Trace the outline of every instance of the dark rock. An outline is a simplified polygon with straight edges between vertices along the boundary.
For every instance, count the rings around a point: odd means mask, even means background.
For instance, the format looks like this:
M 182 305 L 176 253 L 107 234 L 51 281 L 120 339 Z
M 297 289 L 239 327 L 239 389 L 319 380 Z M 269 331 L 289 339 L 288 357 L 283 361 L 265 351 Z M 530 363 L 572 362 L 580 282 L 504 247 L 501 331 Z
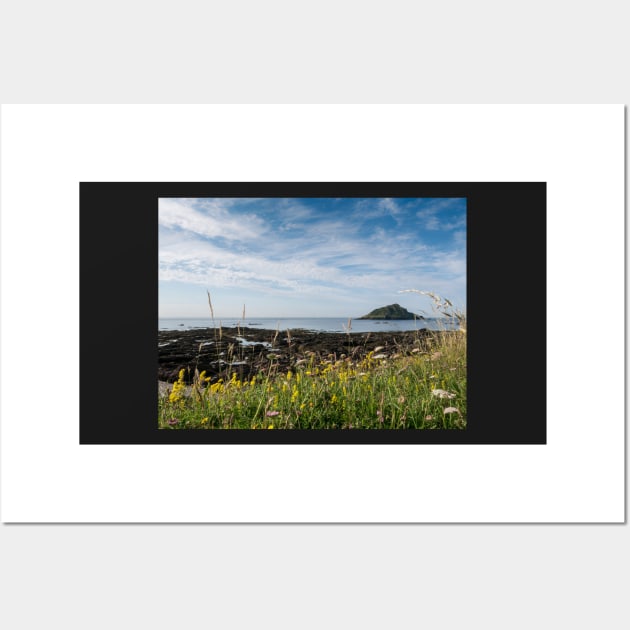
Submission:
M 240 380 L 248 379 L 262 372 L 284 372 L 295 367 L 296 362 L 314 359 L 315 364 L 326 358 L 341 359 L 343 354 L 352 362 L 359 361 L 376 348 L 382 346 L 379 352 L 389 356 L 395 353 L 405 354 L 411 352 L 413 348 L 425 348 L 436 333 L 426 330 L 395 332 L 344 333 L 299 330 L 291 330 L 290 341 L 286 334 L 276 334 L 276 330 L 241 328 L 206 329 L 158 331 L 158 380 L 171 383 L 177 380 L 180 369 L 185 369 L 185 383 L 191 383 L 196 370 L 203 372 L 215 382 L 220 378 L 228 380 L 235 371 Z M 241 344 L 237 337 L 243 338 L 249 343 Z

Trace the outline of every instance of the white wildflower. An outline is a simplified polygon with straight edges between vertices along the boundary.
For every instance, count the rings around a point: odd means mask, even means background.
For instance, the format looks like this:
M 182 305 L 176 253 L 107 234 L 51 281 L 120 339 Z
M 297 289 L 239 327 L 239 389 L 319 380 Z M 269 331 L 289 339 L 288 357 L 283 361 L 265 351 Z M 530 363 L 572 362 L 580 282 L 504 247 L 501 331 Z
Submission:
M 432 389 L 432 394 L 437 397 L 442 398 L 451 399 L 456 397 L 456 394 L 448 392 L 448 391 L 441 389 Z
M 461 415 L 461 413 L 458 408 L 452 407 L 448 407 L 444 409 L 443 412 L 445 414 L 457 413 L 457 414 Z

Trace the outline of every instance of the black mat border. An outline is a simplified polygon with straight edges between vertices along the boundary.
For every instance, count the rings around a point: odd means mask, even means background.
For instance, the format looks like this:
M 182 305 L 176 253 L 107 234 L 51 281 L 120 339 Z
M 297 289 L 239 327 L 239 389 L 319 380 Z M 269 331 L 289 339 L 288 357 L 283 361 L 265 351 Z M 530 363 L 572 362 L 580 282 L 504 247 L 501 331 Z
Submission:
M 79 184 L 80 214 L 80 444 L 546 444 L 546 182 L 83 182 Z M 156 427 L 157 407 L 156 384 L 158 309 L 157 256 L 158 240 L 157 201 L 161 197 L 223 197 L 466 197 L 467 205 L 468 422 L 467 430 L 329 430 L 254 431 L 160 430 Z

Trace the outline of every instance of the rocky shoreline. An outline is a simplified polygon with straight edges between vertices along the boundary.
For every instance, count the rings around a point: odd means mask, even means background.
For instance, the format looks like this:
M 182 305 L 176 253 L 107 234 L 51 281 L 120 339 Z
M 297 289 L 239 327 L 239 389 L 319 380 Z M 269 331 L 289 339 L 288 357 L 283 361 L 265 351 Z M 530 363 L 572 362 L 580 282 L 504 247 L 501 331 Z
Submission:
M 278 371 L 286 371 L 314 358 L 316 362 L 323 360 L 336 360 L 348 358 L 353 361 L 361 361 L 370 351 L 380 358 L 388 358 L 426 350 L 431 340 L 441 333 L 424 329 L 413 331 L 354 333 L 336 333 L 304 330 L 280 331 L 242 327 L 158 331 L 158 380 L 167 383 L 172 383 L 177 380 L 180 369 L 185 369 L 188 383 L 196 371 L 203 372 L 214 381 L 219 378 L 229 379 L 235 371 L 241 380 L 248 379 L 262 371 L 267 370 L 272 362 Z

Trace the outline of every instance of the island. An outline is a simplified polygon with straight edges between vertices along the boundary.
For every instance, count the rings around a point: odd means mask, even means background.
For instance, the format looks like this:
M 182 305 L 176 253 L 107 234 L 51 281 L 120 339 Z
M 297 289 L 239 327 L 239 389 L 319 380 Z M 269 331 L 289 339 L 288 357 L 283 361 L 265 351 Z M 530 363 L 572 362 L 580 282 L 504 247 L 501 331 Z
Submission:
M 402 320 L 425 319 L 421 316 L 410 312 L 396 303 L 376 309 L 365 315 L 356 319 L 362 320 L 366 319 L 393 320 Z

